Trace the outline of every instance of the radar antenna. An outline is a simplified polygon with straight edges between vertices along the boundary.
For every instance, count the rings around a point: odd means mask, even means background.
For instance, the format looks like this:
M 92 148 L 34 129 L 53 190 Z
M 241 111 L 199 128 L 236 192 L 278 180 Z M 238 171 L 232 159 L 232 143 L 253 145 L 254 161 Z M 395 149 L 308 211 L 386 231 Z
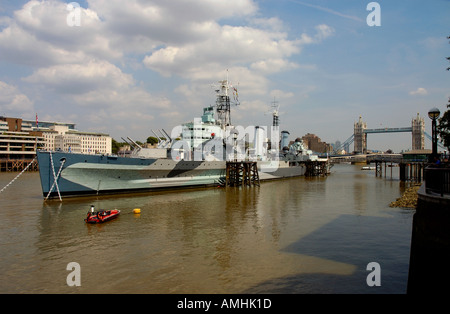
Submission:
M 274 100 L 271 105 L 271 110 L 268 111 L 268 113 L 271 113 L 273 117 L 273 126 L 278 127 L 279 125 L 279 109 L 280 105 L 277 103 L 279 102 L 275 100 L 275 96 L 274 99 Z

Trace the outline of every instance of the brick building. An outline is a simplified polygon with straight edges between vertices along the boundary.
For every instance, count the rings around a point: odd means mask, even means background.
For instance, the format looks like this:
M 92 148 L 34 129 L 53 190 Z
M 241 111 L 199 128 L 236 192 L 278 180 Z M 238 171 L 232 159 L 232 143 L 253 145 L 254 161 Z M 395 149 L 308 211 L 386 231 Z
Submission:
M 33 130 L 32 125 L 18 118 L 0 117 L 0 171 L 16 171 L 21 170 L 30 163 L 31 163 L 35 156 L 37 148 L 41 148 L 44 144 L 44 139 L 41 132 Z
M 307 133 L 306 135 L 302 137 L 303 143 L 307 146 L 309 150 L 311 150 L 316 153 L 328 153 L 333 151 L 332 145 L 321 141 L 321 139 L 317 136 L 315 134 Z

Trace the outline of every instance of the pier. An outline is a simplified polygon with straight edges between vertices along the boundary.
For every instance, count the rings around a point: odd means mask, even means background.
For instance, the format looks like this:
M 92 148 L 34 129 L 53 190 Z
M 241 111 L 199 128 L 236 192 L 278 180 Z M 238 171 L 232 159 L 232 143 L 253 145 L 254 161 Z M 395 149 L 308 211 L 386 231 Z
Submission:
M 259 176 L 257 166 L 257 162 L 249 161 L 230 161 L 226 163 L 226 175 L 225 186 L 231 186 L 235 187 L 242 186 L 259 186 L 260 184 Z M 306 169 L 305 174 L 306 177 L 327 176 L 329 172 L 329 160 L 316 160 L 314 161 L 308 161 L 298 162 L 305 166 Z
M 393 168 L 399 168 L 399 175 L 400 181 L 406 181 L 421 182 L 423 178 L 424 174 L 424 170 L 426 163 L 418 161 L 414 162 L 401 161 L 399 162 L 378 160 L 374 160 L 375 166 L 375 173 L 376 177 L 382 178 L 384 176 L 386 179 L 389 175 L 387 169 L 389 168 L 390 177 L 392 180 L 393 174 Z
M 393 177 L 393 169 L 398 167 L 400 181 L 407 181 L 422 182 L 424 178 L 424 170 L 428 162 L 428 157 L 431 152 L 430 150 L 415 150 L 399 154 L 362 154 L 338 156 L 329 157 L 332 163 L 337 163 L 366 164 L 375 164 L 375 173 L 376 177 Z
M 259 186 L 260 184 L 258 171 L 257 166 L 257 162 L 247 161 L 230 161 L 226 163 L 226 186 L 248 186 L 255 185 Z
M 315 161 L 306 161 L 305 164 L 306 169 L 305 176 L 308 177 L 320 176 L 324 176 L 328 175 L 328 169 L 329 169 L 327 160 L 323 161 L 322 160 L 319 160 Z
M 393 167 L 399 167 L 399 177 L 400 181 L 405 181 L 422 182 L 424 175 L 424 170 L 427 164 L 429 151 L 425 150 L 413 150 L 415 151 L 406 152 L 402 154 L 397 154 L 375 155 L 367 158 L 367 163 L 375 163 L 375 173 L 377 177 L 383 177 L 383 166 L 384 168 L 384 177 L 388 177 L 387 168 L 390 168 L 390 176 L 392 179 L 393 173 Z
M 29 166 L 27 170 L 28 171 L 38 171 L 38 164 L 39 163 L 35 162 L 30 166 L 28 165 L 33 162 L 33 159 L 0 159 L 0 172 L 7 172 L 11 171 L 18 172 L 23 170 Z

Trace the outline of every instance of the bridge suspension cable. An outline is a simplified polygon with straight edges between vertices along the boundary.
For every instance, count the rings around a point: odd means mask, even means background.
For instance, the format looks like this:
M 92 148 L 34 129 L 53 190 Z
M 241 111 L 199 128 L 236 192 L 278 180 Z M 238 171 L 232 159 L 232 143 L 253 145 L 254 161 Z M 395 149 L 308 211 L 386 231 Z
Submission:
M 334 152 L 338 152 L 340 150 L 344 148 L 348 145 L 352 144 L 354 141 L 354 137 L 353 133 L 350 137 L 339 146 L 334 148 Z
M 429 140 L 433 141 L 432 138 L 433 137 L 426 132 L 424 132 L 425 135 Z M 437 143 L 440 148 L 445 150 L 446 149 L 443 145 L 443 144 L 438 141 L 438 143 Z

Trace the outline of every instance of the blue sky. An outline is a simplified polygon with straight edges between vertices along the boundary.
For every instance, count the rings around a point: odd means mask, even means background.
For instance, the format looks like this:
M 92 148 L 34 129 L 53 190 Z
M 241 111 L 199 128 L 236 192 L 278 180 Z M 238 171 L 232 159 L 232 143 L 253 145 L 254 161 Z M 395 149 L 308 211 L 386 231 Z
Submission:
M 232 109 L 232 123 L 243 125 L 267 125 L 271 124 L 270 105 L 274 99 L 279 102 L 281 127 L 289 131 L 292 138 L 313 132 L 327 142 L 344 141 L 353 134 L 353 125 L 361 115 L 369 128 L 388 127 L 407 127 L 418 113 L 425 118 L 426 131 L 431 134 L 431 123 L 426 114 L 431 107 L 438 107 L 443 113 L 450 95 L 446 56 L 450 56 L 450 44 L 446 37 L 450 35 L 450 0 L 417 1 L 413 0 L 377 1 L 381 9 L 381 26 L 368 26 L 366 20 L 369 1 L 353 0 L 259 0 L 174 0 L 168 1 L 120 0 L 94 0 L 78 1 L 81 7 L 80 26 L 67 26 L 67 1 L 0 1 L 0 115 L 15 116 L 32 119 L 38 114 L 40 120 L 74 122 L 80 130 L 105 132 L 117 139 L 128 136 L 141 141 L 152 135 L 151 129 L 163 128 L 168 132 L 175 126 L 200 116 L 203 107 L 215 103 L 213 84 L 229 75 L 229 79 L 239 90 L 240 105 Z M 407 133 L 368 135 L 368 149 L 411 149 L 411 135 Z M 432 144 L 426 139 L 427 149 Z

